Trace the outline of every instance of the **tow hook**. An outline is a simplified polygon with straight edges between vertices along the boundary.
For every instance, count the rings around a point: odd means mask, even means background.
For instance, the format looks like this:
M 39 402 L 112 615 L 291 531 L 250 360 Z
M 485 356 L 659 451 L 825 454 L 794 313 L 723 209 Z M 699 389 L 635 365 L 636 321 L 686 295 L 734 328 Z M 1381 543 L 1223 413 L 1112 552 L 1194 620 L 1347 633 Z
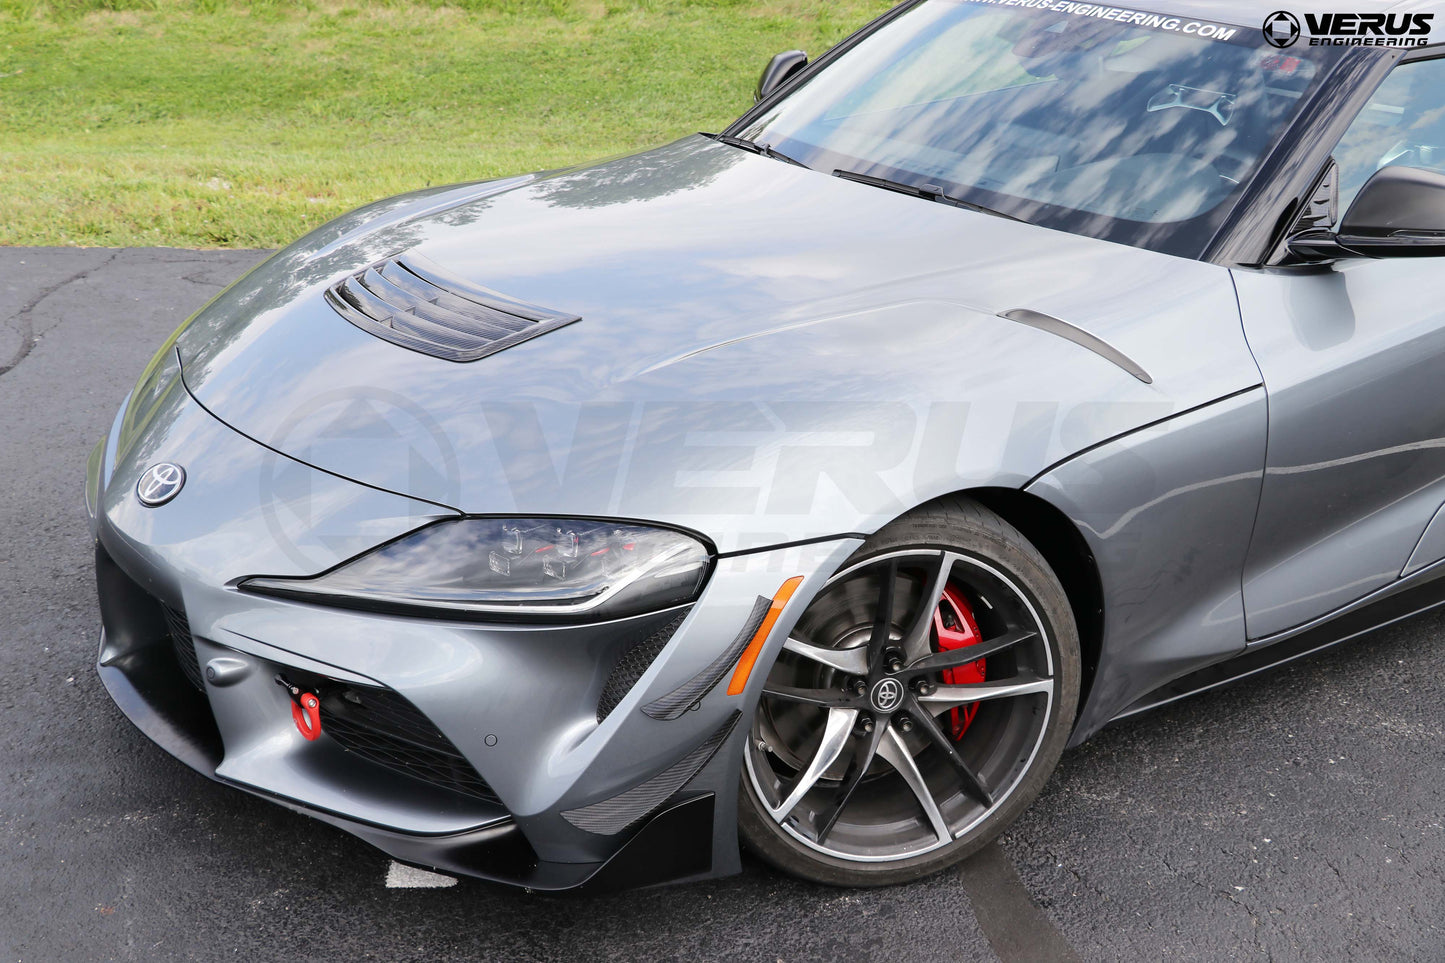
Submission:
M 292 683 L 281 674 L 277 674 L 274 681 L 286 691 L 292 702 L 291 712 L 293 720 L 300 734 L 308 741 L 315 741 L 321 734 L 320 703 L 317 693 L 304 689 Z

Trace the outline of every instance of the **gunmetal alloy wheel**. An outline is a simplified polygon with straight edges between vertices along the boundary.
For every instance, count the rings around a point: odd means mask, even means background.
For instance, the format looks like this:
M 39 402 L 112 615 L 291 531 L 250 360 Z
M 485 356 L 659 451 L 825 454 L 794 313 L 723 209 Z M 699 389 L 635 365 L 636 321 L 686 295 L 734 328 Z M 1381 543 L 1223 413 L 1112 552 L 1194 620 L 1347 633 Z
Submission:
M 784 870 L 828 884 L 878 885 L 915 879 L 962 859 L 1004 829 L 1035 798 L 1055 766 L 1074 720 L 1079 678 L 1078 638 L 1066 595 L 1041 555 L 1009 524 L 971 501 L 956 499 L 903 518 L 874 536 L 814 599 L 792 632 L 771 671 L 753 721 L 745 757 L 740 827 L 749 847 Z

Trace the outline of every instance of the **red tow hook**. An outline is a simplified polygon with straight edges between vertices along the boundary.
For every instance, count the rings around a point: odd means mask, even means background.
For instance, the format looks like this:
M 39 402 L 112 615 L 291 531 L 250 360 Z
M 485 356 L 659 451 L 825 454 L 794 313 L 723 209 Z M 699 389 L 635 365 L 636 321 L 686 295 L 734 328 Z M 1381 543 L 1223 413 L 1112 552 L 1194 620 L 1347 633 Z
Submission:
M 315 741 L 321 734 L 320 705 L 317 693 L 300 688 L 279 674 L 275 678 L 275 682 L 286 690 L 292 702 L 291 711 L 293 720 L 300 734 L 308 741 Z

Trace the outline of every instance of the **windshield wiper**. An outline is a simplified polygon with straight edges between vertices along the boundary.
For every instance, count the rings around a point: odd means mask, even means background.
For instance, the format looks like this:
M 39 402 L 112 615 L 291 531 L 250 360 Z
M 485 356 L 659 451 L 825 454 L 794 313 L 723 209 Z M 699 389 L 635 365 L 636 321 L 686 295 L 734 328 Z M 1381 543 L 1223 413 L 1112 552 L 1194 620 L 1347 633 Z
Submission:
M 705 135 L 719 142 L 754 153 L 801 167 L 808 167 L 804 163 L 766 144 L 761 144 L 745 138 L 724 134 L 711 134 Z
M 1023 219 L 951 196 L 941 188 L 931 184 L 913 185 L 890 179 L 837 168 L 832 175 L 843 179 L 957 207 L 1021 223 Z

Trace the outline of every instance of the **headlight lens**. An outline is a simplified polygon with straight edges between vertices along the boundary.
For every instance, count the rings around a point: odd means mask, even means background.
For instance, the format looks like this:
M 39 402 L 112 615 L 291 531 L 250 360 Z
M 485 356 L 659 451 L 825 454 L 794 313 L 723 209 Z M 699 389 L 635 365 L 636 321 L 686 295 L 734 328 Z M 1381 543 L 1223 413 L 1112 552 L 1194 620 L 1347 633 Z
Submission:
M 678 531 L 628 523 L 540 518 L 477 518 L 444 521 L 423 528 L 313 579 L 251 577 L 240 585 L 243 590 L 374 610 L 424 613 L 489 620 L 596 620 L 634 615 L 692 601 L 703 585 L 711 559 L 706 545 Z

